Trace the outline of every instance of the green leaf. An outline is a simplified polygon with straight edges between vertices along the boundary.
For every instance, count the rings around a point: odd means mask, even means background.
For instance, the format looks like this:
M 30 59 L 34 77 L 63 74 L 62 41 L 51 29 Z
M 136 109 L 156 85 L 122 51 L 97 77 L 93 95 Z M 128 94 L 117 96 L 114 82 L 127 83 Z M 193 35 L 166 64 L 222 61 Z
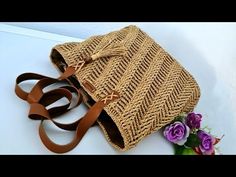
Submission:
M 183 146 L 181 146 L 174 144 L 175 155 L 182 155 L 182 153 L 185 147 Z
M 196 155 L 196 154 L 192 148 L 186 148 L 185 146 L 181 146 L 174 144 L 175 154 L 176 155 Z
M 196 147 L 200 145 L 200 140 L 196 134 L 191 133 L 188 138 L 186 143 L 185 144 L 186 146 L 191 147 L 191 148 Z
M 183 122 L 185 118 L 184 116 L 177 116 L 174 120 L 174 121 L 178 121 Z
M 195 151 L 191 148 L 186 148 L 182 151 L 182 155 L 196 155 Z

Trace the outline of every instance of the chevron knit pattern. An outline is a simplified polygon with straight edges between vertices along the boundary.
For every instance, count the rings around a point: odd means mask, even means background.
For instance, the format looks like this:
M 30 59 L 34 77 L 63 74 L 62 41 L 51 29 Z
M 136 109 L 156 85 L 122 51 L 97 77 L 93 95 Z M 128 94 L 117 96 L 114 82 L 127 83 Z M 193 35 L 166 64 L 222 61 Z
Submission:
M 198 85 L 194 79 L 184 68 L 150 37 L 136 26 L 129 26 L 120 30 L 109 33 L 105 35 L 94 36 L 80 43 L 75 42 L 58 45 L 51 51 L 59 54 L 61 60 L 68 66 L 74 66 L 77 70 L 76 77 L 83 88 L 91 97 L 96 102 L 114 90 L 120 94 L 120 98 L 105 107 L 106 116 L 101 116 L 98 121 L 108 141 L 116 148 L 123 151 L 127 150 L 135 146 L 146 136 L 156 131 L 170 122 L 182 112 L 189 112 L 193 110 L 199 99 L 200 95 L 200 90 Z M 121 45 L 127 49 L 123 55 L 105 56 L 91 62 L 80 67 L 81 61 L 91 56 L 112 41 L 113 44 Z M 92 93 L 81 84 L 85 80 L 89 82 L 97 89 Z M 55 57 L 53 60 L 55 64 Z

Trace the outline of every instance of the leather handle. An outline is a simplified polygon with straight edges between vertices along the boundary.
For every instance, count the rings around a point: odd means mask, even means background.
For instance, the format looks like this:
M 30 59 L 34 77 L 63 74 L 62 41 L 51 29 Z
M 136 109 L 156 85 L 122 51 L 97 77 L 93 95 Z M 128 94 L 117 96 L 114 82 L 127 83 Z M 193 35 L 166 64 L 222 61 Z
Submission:
M 43 119 L 39 127 L 39 134 L 42 141 L 47 148 L 52 151 L 58 153 L 64 153 L 69 151 L 76 147 L 77 145 L 81 140 L 87 131 L 95 122 L 99 116 L 103 109 L 104 105 L 102 102 L 97 102 L 92 106 L 85 116 L 81 118 L 77 125 L 75 135 L 72 141 L 69 143 L 65 145 L 60 145 L 53 142 L 47 135 L 43 125 Z
M 114 100 L 118 98 L 119 98 L 119 94 L 116 92 L 112 92 L 112 93 L 108 95 L 99 101 L 94 104 L 89 110 L 86 115 L 81 118 L 78 123 L 73 140 L 69 143 L 64 145 L 60 145 L 53 142 L 47 135 L 45 130 L 43 126 L 43 118 L 39 127 L 39 134 L 42 141 L 47 148 L 52 151 L 58 153 L 64 153 L 69 151 L 76 147 L 77 145 L 81 140 L 87 131 L 95 122 L 98 118 L 102 111 L 104 107 Z
M 24 73 L 17 77 L 16 81 L 15 92 L 18 97 L 26 101 L 30 104 L 29 118 L 37 120 L 41 120 L 39 128 L 39 134 L 42 141 L 47 148 L 52 151 L 58 153 L 64 153 L 69 151 L 73 149 L 81 140 L 89 128 L 95 123 L 102 111 L 105 106 L 115 99 L 119 98 L 119 94 L 114 91 L 109 94 L 105 97 L 93 105 L 89 110 L 86 115 L 79 119 L 74 122 L 67 124 L 63 124 L 56 121 L 53 119 L 63 114 L 76 107 L 82 103 L 84 97 L 84 93 L 79 89 L 71 85 L 61 87 L 51 90 L 47 92 L 43 92 L 43 89 L 48 86 L 55 83 L 64 81 L 68 84 L 70 84 L 68 78 L 75 73 L 75 69 L 72 67 L 68 67 L 62 75 L 57 79 L 42 75 L 33 73 Z M 71 131 L 75 131 L 75 135 L 72 141 L 65 145 L 60 145 L 53 142 L 47 135 L 43 125 L 44 120 L 48 120 L 55 124 L 58 127 L 62 129 Z M 33 87 L 29 93 L 24 91 L 19 85 L 22 82 L 33 79 L 34 80 L 39 80 Z M 64 97 L 67 99 L 68 103 L 63 105 L 51 108 L 47 110 L 46 107 L 51 104 Z M 76 104 L 72 107 L 72 93 L 75 93 L 77 96 Z

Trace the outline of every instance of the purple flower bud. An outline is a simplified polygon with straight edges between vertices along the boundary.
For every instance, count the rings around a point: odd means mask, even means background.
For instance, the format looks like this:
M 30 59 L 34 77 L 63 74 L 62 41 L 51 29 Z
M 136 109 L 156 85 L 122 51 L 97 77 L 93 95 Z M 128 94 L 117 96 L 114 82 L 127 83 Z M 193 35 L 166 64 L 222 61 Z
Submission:
M 167 140 L 171 142 L 179 145 L 183 145 L 186 142 L 189 135 L 190 130 L 188 126 L 187 126 L 183 123 L 179 121 L 178 121 L 174 122 L 174 123 L 167 126 L 164 131 L 164 136 L 165 136 Z
M 189 127 L 190 129 L 194 129 L 194 128 L 198 129 L 200 128 L 200 124 L 202 117 L 202 115 L 200 114 L 196 114 L 192 112 L 193 113 L 190 113 L 188 114 L 186 119 L 186 123 Z

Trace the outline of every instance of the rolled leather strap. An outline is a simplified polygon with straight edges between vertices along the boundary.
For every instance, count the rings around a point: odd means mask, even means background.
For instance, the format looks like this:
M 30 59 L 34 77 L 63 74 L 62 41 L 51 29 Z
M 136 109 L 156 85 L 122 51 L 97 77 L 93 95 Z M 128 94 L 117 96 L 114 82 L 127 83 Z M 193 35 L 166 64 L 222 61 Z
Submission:
M 93 105 L 89 110 L 86 115 L 79 119 L 74 122 L 68 124 L 64 124 L 57 122 L 53 119 L 67 112 L 82 103 L 84 96 L 81 91 L 75 87 L 70 85 L 61 87 L 54 89 L 44 93 L 43 89 L 48 86 L 55 83 L 64 81 L 68 84 L 70 84 L 68 78 L 75 73 L 75 69 L 72 67 L 68 67 L 62 75 L 58 78 L 53 78 L 38 74 L 32 73 L 24 73 L 17 77 L 16 82 L 15 91 L 17 96 L 22 99 L 26 101 L 30 104 L 29 118 L 42 121 L 39 127 L 39 134 L 42 141 L 47 148 L 52 151 L 58 153 L 64 153 L 69 151 L 75 147 L 80 141 L 87 131 L 95 122 L 101 113 L 104 107 L 112 101 L 118 98 L 119 96 L 118 92 L 113 92 L 102 99 Z M 59 145 L 51 141 L 47 135 L 43 125 L 44 120 L 50 120 L 58 127 L 65 130 L 74 130 L 76 131 L 74 139 L 69 143 L 65 145 Z M 34 86 L 29 93 L 24 91 L 19 85 L 22 81 L 31 80 L 39 80 Z M 47 110 L 46 107 L 55 102 L 64 97 L 68 100 L 67 104 L 60 106 L 53 107 Z M 77 96 L 76 104 L 72 107 L 72 93 L 75 93 Z

